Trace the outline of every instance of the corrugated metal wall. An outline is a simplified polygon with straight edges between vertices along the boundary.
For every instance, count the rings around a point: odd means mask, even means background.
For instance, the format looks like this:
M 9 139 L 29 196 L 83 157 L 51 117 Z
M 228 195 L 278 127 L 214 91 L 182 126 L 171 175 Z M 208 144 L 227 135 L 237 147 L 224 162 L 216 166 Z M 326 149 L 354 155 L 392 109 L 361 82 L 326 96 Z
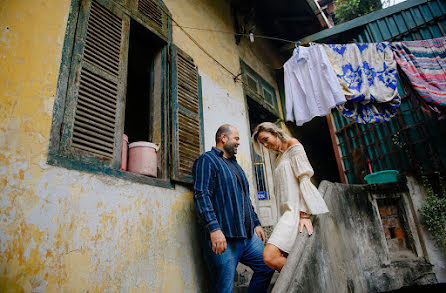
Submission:
M 368 23 L 352 40 L 356 40 L 360 42 L 401 41 L 406 41 L 428 39 L 436 38 L 445 35 L 446 21 L 444 17 L 446 12 L 446 5 L 445 1 L 435 0 L 437 1 L 420 1 L 424 2 L 409 8 L 390 15 L 386 17 Z M 407 1 L 410 3 L 415 1 Z
M 373 171 L 378 171 L 388 169 L 396 169 L 403 173 L 423 171 L 424 174 L 446 169 L 446 121 L 438 121 L 435 114 L 430 113 L 423 108 L 419 100 L 410 91 L 406 92 L 399 86 L 400 93 L 403 98 L 398 114 L 390 122 L 377 124 L 360 125 L 344 118 L 336 109 L 332 112 L 334 123 L 334 131 L 341 154 L 339 159 L 343 164 L 343 169 L 349 183 L 361 183 L 364 175 L 368 172 L 367 159 L 371 160 Z M 389 8 L 381 10 L 307 37 L 300 41 L 304 42 L 333 43 L 372 42 L 428 39 L 445 36 L 446 26 L 446 0 L 436 0 L 432 1 L 420 0 L 410 0 Z

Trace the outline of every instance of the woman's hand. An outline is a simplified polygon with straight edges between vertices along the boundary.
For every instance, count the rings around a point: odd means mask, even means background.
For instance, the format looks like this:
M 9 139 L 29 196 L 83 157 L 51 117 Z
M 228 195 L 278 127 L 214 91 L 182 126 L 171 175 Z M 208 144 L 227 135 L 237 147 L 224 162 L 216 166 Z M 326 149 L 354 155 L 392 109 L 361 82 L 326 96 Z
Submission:
M 309 235 L 310 236 L 311 236 L 313 232 L 313 228 L 311 220 L 309 217 L 309 215 L 303 212 L 300 212 L 300 216 L 298 228 L 299 233 L 302 233 L 305 226 Z
M 266 242 L 266 238 L 264 230 L 262 226 L 258 226 L 255 228 L 255 232 L 259 238 L 263 241 L 264 245 Z

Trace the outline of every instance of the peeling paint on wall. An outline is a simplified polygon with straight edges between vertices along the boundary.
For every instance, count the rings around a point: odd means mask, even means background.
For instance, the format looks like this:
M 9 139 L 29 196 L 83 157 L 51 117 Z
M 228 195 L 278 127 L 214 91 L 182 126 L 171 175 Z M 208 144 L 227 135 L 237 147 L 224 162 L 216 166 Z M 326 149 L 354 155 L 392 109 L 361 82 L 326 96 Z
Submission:
M 234 74 L 238 74 L 241 72 L 239 58 L 241 57 L 270 84 L 276 87 L 275 68 L 281 68 L 283 61 L 267 42 L 257 39 L 252 44 L 248 39 L 243 38 L 240 44 L 236 46 L 234 35 L 229 33 L 220 33 L 206 30 L 211 30 L 227 32 L 234 32 L 234 26 L 230 6 L 226 1 L 192 0 L 183 1 L 173 0 L 165 0 L 164 2 L 172 14 L 172 16 L 180 25 L 187 27 L 205 29 L 205 30 L 185 29 L 195 40 L 205 47 L 206 51 L 210 54 Z M 241 84 L 240 82 L 235 83 L 232 76 L 224 69 L 197 47 L 184 33 L 179 27 L 173 25 L 173 37 L 174 43 L 178 44 L 183 50 L 193 58 L 200 70 L 204 70 L 209 77 L 225 89 L 234 97 L 241 100 L 244 100 Z M 276 96 L 279 96 L 276 88 Z
M 192 206 L 191 193 L 185 189 L 176 191 L 167 196 L 162 188 L 149 187 L 103 176 L 89 175 L 59 168 L 51 168 L 43 174 L 34 190 L 19 189 L 21 177 L 9 179 L 2 191 L 0 250 L 3 265 L 2 272 L 3 282 L 15 282 L 18 286 L 35 288 L 41 286 L 46 290 L 53 289 L 57 291 L 64 290 L 125 291 L 136 284 L 143 282 L 153 288 L 168 288 L 163 285 L 181 287 L 181 291 L 195 291 L 197 282 L 193 268 L 186 265 L 199 265 L 199 261 L 191 261 L 197 255 L 190 228 L 194 226 L 194 214 Z M 23 173 L 23 179 L 28 177 L 26 163 L 18 170 L 17 174 Z M 41 283 L 36 284 L 36 278 L 41 279 Z
M 240 145 L 238 149 L 237 160 L 245 172 L 247 176 L 250 186 L 250 190 L 254 190 L 254 185 L 250 145 L 250 132 L 246 106 L 244 100 L 240 100 L 233 97 L 230 93 L 215 82 L 205 73 L 200 71 L 202 79 L 202 89 L 203 97 L 212 97 L 212 99 L 208 98 L 203 100 L 205 132 L 204 130 L 205 142 L 205 151 L 210 150 L 212 146 L 215 146 L 215 134 L 219 126 L 226 123 L 234 126 L 239 130 L 240 140 Z M 253 204 L 255 199 L 254 192 L 250 193 Z

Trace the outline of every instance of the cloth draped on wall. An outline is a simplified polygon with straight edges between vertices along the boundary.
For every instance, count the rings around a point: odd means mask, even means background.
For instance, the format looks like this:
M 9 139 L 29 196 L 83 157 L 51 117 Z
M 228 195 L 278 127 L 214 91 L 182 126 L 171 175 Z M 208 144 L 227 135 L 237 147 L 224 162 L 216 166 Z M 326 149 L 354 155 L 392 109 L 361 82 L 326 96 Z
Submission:
M 442 37 L 434 39 L 414 41 L 393 42 L 391 46 L 393 50 L 394 57 L 414 89 L 424 101 L 434 109 L 438 106 L 442 107 L 446 107 L 446 37 Z
M 284 75 L 286 106 L 286 120 L 294 122 L 299 126 L 317 116 L 324 116 L 329 114 L 333 108 L 346 102 L 345 97 L 330 63 L 321 45 L 316 45 L 309 47 L 300 47 L 294 50 L 293 55 L 284 65 Z
M 347 118 L 361 124 L 372 123 L 377 123 L 390 120 L 396 113 L 401 101 L 397 87 L 397 73 L 396 64 L 389 42 L 383 43 L 327 44 L 323 46 L 330 62 L 337 75 L 340 84 L 346 97 L 347 101 L 344 105 L 338 106 L 339 111 Z

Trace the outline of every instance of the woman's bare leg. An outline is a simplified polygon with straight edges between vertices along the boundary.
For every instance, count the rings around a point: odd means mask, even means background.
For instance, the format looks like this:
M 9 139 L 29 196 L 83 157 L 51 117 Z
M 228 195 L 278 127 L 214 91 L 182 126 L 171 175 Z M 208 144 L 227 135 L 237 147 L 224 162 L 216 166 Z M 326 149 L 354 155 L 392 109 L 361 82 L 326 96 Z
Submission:
M 264 261 L 267 266 L 280 272 L 284 265 L 287 259 L 283 254 L 283 252 L 277 247 L 271 244 L 266 244 L 266 245 L 263 251 L 263 257 Z

